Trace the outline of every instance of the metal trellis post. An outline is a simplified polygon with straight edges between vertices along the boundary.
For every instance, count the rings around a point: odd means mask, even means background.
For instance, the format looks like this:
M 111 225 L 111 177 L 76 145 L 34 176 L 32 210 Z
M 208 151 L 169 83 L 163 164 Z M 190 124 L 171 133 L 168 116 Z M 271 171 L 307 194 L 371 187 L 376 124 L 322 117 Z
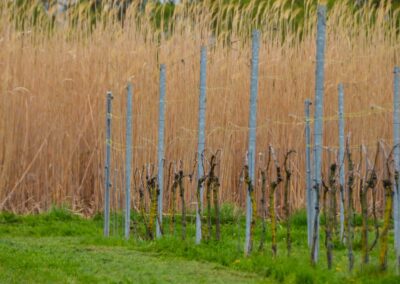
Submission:
M 339 122 L 339 160 L 338 158 L 339 166 L 339 182 L 341 190 L 340 191 L 340 239 L 343 240 L 344 234 L 344 207 L 345 185 L 345 166 L 344 162 L 345 148 L 345 141 L 344 118 L 344 89 L 343 84 L 338 84 L 338 100 Z
M 312 233 L 312 218 L 313 214 L 312 191 L 312 184 L 311 161 L 311 141 L 310 118 L 310 110 L 311 102 L 308 98 L 305 102 L 305 113 L 306 119 L 305 130 L 306 152 L 306 185 L 307 219 L 307 224 L 308 242 L 308 246 L 311 247 Z
M 166 82 L 166 68 L 164 64 L 160 64 L 160 80 L 159 85 L 160 83 L 159 113 L 159 117 L 158 140 L 158 185 L 159 189 L 158 204 L 158 217 L 156 221 L 156 235 L 158 238 L 161 237 L 162 216 L 163 208 L 163 175 L 164 153 L 164 143 L 165 121 L 165 104 Z
M 317 14 L 317 30 L 316 47 L 317 45 L 316 64 L 315 101 L 314 124 L 314 190 L 319 192 L 321 184 L 321 175 L 322 153 L 323 131 L 323 110 L 324 88 L 324 71 L 325 49 L 326 25 L 326 5 L 318 5 Z M 319 246 L 319 201 L 317 197 L 317 192 L 315 192 L 313 196 L 315 207 L 314 217 L 318 220 L 316 224 L 317 228 L 313 229 L 316 233 L 318 235 L 312 238 L 316 240 L 314 255 L 313 253 L 312 259 L 315 264 L 318 260 Z
M 260 32 L 257 30 L 253 32 L 252 39 L 252 51 L 251 74 L 250 101 L 249 124 L 249 143 L 248 147 L 249 163 L 249 175 L 252 183 L 254 186 L 255 178 L 255 162 L 256 140 L 256 116 L 257 106 L 258 84 L 259 62 L 259 54 L 260 36 Z M 252 211 L 251 198 L 249 192 L 247 192 L 246 207 L 246 226 L 245 251 L 246 255 L 250 253 L 251 247 L 250 248 L 251 242 L 250 230 L 252 218 Z
M 205 126 L 206 104 L 206 76 L 207 54 L 207 48 L 203 46 L 201 49 L 200 70 L 200 86 L 199 109 L 198 149 L 197 157 L 198 163 L 198 171 L 197 175 L 198 181 L 203 175 L 204 170 L 203 168 L 202 157 L 205 147 Z M 202 204 L 197 203 L 196 219 L 196 244 L 199 244 L 201 241 L 201 237 L 202 233 L 201 228 L 201 217 L 198 210 L 203 211 Z M 201 185 L 199 194 L 201 202 L 203 199 L 204 188 Z
M 109 237 L 110 223 L 110 175 L 111 167 L 110 169 L 111 155 L 111 130 L 112 108 L 112 101 L 113 97 L 111 92 L 107 92 L 106 115 L 106 149 L 105 172 L 105 188 L 104 195 L 105 193 L 104 200 L 105 204 L 104 205 L 104 236 Z
M 132 87 L 131 83 L 128 83 L 127 90 L 127 107 L 126 130 L 126 173 L 125 175 L 126 179 L 125 186 L 126 184 L 125 209 L 125 238 L 129 240 L 130 230 L 130 221 L 131 215 L 130 211 L 131 197 L 130 191 L 131 185 L 131 170 L 132 148 Z
M 393 124 L 394 148 L 394 154 L 395 170 L 398 171 L 400 170 L 400 150 L 399 146 L 400 140 L 400 122 L 399 118 L 400 106 L 399 90 L 400 78 L 400 68 L 395 66 L 394 71 L 394 87 L 393 110 Z M 397 268 L 400 269 L 400 197 L 399 190 L 400 188 L 398 179 L 394 186 L 393 218 L 394 222 L 394 231 L 395 245 L 397 264 Z

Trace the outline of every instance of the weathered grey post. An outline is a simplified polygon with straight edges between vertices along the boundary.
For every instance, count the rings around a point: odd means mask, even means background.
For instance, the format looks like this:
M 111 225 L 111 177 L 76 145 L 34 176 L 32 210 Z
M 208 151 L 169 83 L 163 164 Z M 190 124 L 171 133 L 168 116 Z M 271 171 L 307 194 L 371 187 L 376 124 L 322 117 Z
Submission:
M 112 101 L 113 97 L 111 92 L 107 92 L 106 113 L 106 149 L 105 172 L 105 180 L 104 213 L 104 236 L 109 237 L 110 221 L 110 175 L 111 167 L 110 169 L 111 153 L 111 130 L 112 108 Z
M 250 100 L 249 125 L 249 143 L 248 147 L 249 165 L 249 175 L 253 186 L 255 182 L 255 164 L 256 142 L 256 116 L 257 106 L 258 84 L 259 62 L 259 56 L 260 32 L 257 30 L 253 32 L 252 39 L 252 52 L 251 75 Z M 249 192 L 247 192 L 246 211 L 246 233 L 245 246 L 244 250 L 246 255 L 250 254 L 251 246 L 251 242 L 250 229 L 252 218 L 252 213 L 251 198 Z
M 343 84 L 338 84 L 338 100 L 339 122 L 339 160 L 338 158 L 339 166 L 339 174 L 340 196 L 340 239 L 343 240 L 344 234 L 344 207 L 345 185 L 345 167 L 344 160 L 345 150 L 344 152 L 345 146 L 344 113 L 344 89 Z
M 132 148 L 132 87 L 131 83 L 128 83 L 127 90 L 127 107 L 126 130 L 126 171 L 125 175 L 126 179 L 125 186 L 126 184 L 125 211 L 125 238 L 129 240 L 130 230 L 130 215 L 131 217 L 130 211 L 131 197 L 130 193 L 131 181 L 131 170 Z
M 156 223 L 156 237 L 161 237 L 162 216 L 163 208 L 163 175 L 164 153 L 164 143 L 165 121 L 165 110 L 166 76 L 166 68 L 164 64 L 160 64 L 160 80 L 159 85 L 160 83 L 159 113 L 159 117 L 158 140 L 158 185 L 159 189 L 158 204 L 158 214 L 159 218 L 157 218 Z
M 399 87 L 400 81 L 399 83 L 400 68 L 395 66 L 394 71 L 394 90 L 393 113 L 393 124 L 394 146 L 394 158 L 396 172 L 400 170 L 400 149 L 398 146 L 400 142 L 400 123 L 399 116 L 400 108 Z M 400 188 L 399 184 L 400 180 L 397 180 L 394 186 L 394 193 L 393 212 L 395 245 L 396 253 L 397 265 L 397 269 L 400 269 L 400 193 Z
M 316 228 L 313 228 L 313 232 L 316 232 L 317 236 L 313 237 L 313 241 L 315 241 L 315 250 L 312 259 L 313 263 L 318 262 L 319 244 L 319 201 L 317 197 L 321 184 L 321 174 L 322 152 L 323 130 L 323 110 L 324 88 L 324 71 L 325 49 L 326 18 L 326 5 L 318 5 L 317 13 L 318 17 L 317 28 L 317 36 L 316 43 L 317 47 L 316 62 L 315 103 L 314 124 L 314 186 L 315 194 L 313 195 L 314 199 L 315 209 L 314 217 L 317 218 Z
M 118 236 L 119 232 L 118 223 L 118 217 L 119 201 L 120 201 L 118 188 L 117 187 L 117 180 L 118 172 L 117 168 L 114 168 L 113 179 L 112 186 L 114 199 L 113 197 L 114 203 L 114 207 L 115 205 L 113 217 L 114 227 L 114 231 L 113 235 Z M 112 221 L 112 216 L 111 216 L 111 220 L 110 224 Z M 110 211 L 110 215 L 113 215 L 112 214 Z
M 200 68 L 200 86 L 199 109 L 198 149 L 197 157 L 198 163 L 198 169 L 197 178 L 198 180 L 203 176 L 204 172 L 202 160 L 202 155 L 204 151 L 205 147 L 205 126 L 206 104 L 206 76 L 207 54 L 207 48 L 203 46 L 201 49 Z M 200 244 L 201 240 L 202 233 L 201 228 L 201 216 L 199 213 L 199 209 L 202 213 L 203 208 L 202 204 L 204 189 L 201 185 L 199 194 L 200 198 L 201 204 L 197 203 L 196 218 L 196 244 Z
M 305 102 L 305 114 L 306 118 L 305 131 L 306 153 L 306 190 L 307 222 L 308 244 L 309 247 L 311 247 L 312 235 L 312 223 L 313 217 L 312 219 L 313 213 L 312 183 L 311 164 L 311 141 L 310 118 L 310 108 L 311 102 L 308 98 Z

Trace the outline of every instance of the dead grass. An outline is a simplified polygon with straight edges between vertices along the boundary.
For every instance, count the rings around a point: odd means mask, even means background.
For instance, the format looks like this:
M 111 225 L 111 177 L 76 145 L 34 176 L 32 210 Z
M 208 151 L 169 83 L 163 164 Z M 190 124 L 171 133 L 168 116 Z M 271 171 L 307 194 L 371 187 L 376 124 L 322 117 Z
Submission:
M 118 168 L 117 187 L 122 191 L 125 133 L 125 89 L 127 81 L 132 81 L 134 86 L 133 145 L 133 169 L 139 168 L 146 162 L 156 163 L 158 100 L 158 65 L 163 62 L 167 65 L 166 161 L 183 159 L 186 166 L 190 169 L 197 146 L 197 118 L 198 106 L 200 45 L 210 43 L 212 12 L 206 8 L 207 3 L 189 8 L 177 7 L 174 16 L 174 33 L 168 36 L 153 31 L 150 22 L 151 4 L 138 23 L 136 9 L 129 10 L 123 27 L 111 17 L 101 17 L 99 26 L 88 33 L 86 16 L 82 15 L 78 27 L 57 23 L 51 35 L 37 23 L 34 27 L 27 21 L 24 31 L 16 28 L 12 19 L 13 11 L 3 7 L 0 11 L 0 209 L 22 212 L 47 210 L 52 204 L 68 203 L 74 210 L 88 214 L 101 209 L 104 178 L 105 114 L 105 95 L 107 90 L 113 91 L 113 153 L 112 168 Z M 398 15 L 385 6 L 374 10 L 367 6 L 354 14 L 346 3 L 340 2 L 329 11 L 327 26 L 324 145 L 336 148 L 338 144 L 337 113 L 337 84 L 343 81 L 345 89 L 346 132 L 351 132 L 353 144 L 375 145 L 378 138 L 392 142 L 392 109 L 393 67 L 399 63 L 399 40 L 395 25 Z M 294 29 L 294 12 L 284 8 L 286 1 L 278 1 L 273 5 L 261 9 L 262 46 L 260 52 L 260 76 L 258 106 L 257 150 L 267 152 L 268 143 L 274 145 L 281 160 L 288 149 L 294 149 L 299 154 L 294 157 L 290 196 L 293 209 L 304 206 L 305 197 L 304 122 L 304 99 L 314 97 L 316 5 L 307 4 L 304 22 L 300 29 Z M 220 198 L 225 202 L 244 203 L 246 191 L 238 188 L 238 180 L 247 147 L 247 138 L 251 44 L 249 34 L 254 24 L 250 19 L 251 8 L 240 10 L 233 5 L 226 8 L 232 17 L 232 31 L 220 33 L 208 50 L 206 148 L 212 150 L 221 149 L 221 162 L 219 170 L 221 185 Z M 188 205 L 194 208 L 196 183 L 192 183 L 186 190 Z M 279 190 L 277 201 L 278 210 L 283 206 L 283 190 Z M 227 23 L 220 21 L 221 31 Z M 255 197 L 260 198 L 259 187 Z M 221 17 L 218 11 L 213 17 Z

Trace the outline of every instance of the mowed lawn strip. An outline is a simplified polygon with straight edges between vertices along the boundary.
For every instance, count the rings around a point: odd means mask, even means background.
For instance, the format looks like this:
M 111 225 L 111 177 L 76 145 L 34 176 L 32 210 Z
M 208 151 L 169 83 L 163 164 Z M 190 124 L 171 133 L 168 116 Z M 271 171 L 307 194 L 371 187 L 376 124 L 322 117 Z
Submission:
M 133 218 L 132 238 L 128 241 L 124 240 L 121 226 L 122 222 L 122 215 L 118 214 L 118 227 L 112 226 L 111 237 L 103 238 L 103 220 L 101 214 L 88 219 L 73 214 L 67 209 L 53 208 L 47 213 L 23 216 L 0 212 L 0 283 L 131 283 L 222 283 L 268 283 L 272 282 L 287 283 L 400 283 L 400 277 L 396 272 L 395 252 L 393 248 L 393 233 L 391 229 L 389 236 L 388 272 L 381 272 L 378 265 L 380 244 L 372 251 L 369 265 L 361 266 L 360 254 L 360 217 L 356 216 L 356 237 L 354 242 L 355 260 L 355 270 L 348 274 L 347 248 L 339 241 L 335 240 L 334 261 L 333 269 L 327 269 L 324 245 L 324 218 L 321 218 L 321 243 L 320 260 L 316 268 L 310 265 L 309 249 L 307 245 L 306 217 L 305 212 L 297 212 L 291 217 L 293 249 L 289 257 L 286 248 L 286 229 L 284 221 L 278 224 L 278 254 L 275 259 L 271 254 L 271 233 L 267 230 L 266 249 L 259 253 L 257 248 L 262 227 L 257 226 L 255 232 L 255 249 L 251 256 L 245 257 L 243 252 L 244 230 L 244 215 L 236 216 L 232 206 L 223 205 L 221 217 L 222 225 L 222 240 L 217 242 L 214 238 L 199 245 L 194 244 L 195 227 L 194 220 L 189 219 L 187 230 L 188 238 L 183 241 L 180 236 L 180 216 L 178 216 L 176 230 L 172 233 L 169 227 L 170 221 L 166 217 L 164 224 L 165 234 L 163 238 L 153 241 L 145 240 L 145 231 L 139 215 Z M 374 237 L 371 223 L 370 244 Z
M 12 238 L 0 238 L 0 283 L 130 283 L 258 283 L 268 283 L 267 279 L 261 279 L 258 275 L 230 270 L 217 264 L 207 263 L 166 256 L 162 256 L 152 253 L 145 253 L 121 247 L 116 247 L 85 245 L 81 243 L 79 238 L 71 237 L 61 237 L 27 238 L 16 237 Z

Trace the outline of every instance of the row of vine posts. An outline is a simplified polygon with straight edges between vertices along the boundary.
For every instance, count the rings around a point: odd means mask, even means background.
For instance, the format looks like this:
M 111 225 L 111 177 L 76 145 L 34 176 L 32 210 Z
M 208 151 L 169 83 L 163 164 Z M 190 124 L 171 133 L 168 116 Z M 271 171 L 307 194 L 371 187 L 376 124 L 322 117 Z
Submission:
M 340 125 L 340 150 L 334 162 L 329 161 L 326 177 L 322 168 L 322 158 L 324 74 L 326 5 L 319 5 L 317 11 L 316 98 L 315 96 L 313 164 L 311 161 L 310 117 L 306 117 L 306 153 L 308 242 L 310 249 L 311 264 L 316 265 L 319 253 L 320 219 L 320 209 L 322 205 L 325 221 L 325 243 L 328 267 L 332 267 L 334 242 L 338 239 L 347 246 L 350 271 L 354 267 L 354 189 L 357 178 L 360 184 L 360 195 L 362 222 L 361 238 L 362 242 L 362 264 L 368 264 L 371 250 L 380 242 L 379 260 L 381 269 L 385 270 L 387 266 L 388 235 L 393 215 L 397 264 L 400 268 L 400 240 L 398 177 L 400 153 L 396 146 L 400 143 L 399 100 L 399 68 L 395 68 L 394 139 L 394 146 L 388 154 L 381 140 L 378 144 L 374 162 L 369 161 L 366 148 L 360 147 L 360 162 L 355 165 L 349 136 L 344 144 L 343 99 L 343 86 L 339 84 L 339 93 L 342 97 L 339 101 Z M 176 195 L 179 193 L 181 214 L 181 239 L 187 239 L 185 187 L 184 179 L 196 180 L 196 244 L 212 238 L 213 224 L 215 228 L 215 240 L 221 240 L 220 201 L 220 179 L 217 173 L 219 151 L 212 153 L 205 149 L 206 74 L 207 54 L 207 46 L 201 47 L 198 149 L 194 165 L 189 171 L 185 171 L 182 161 L 170 163 L 168 167 L 168 178 L 166 189 L 170 197 L 170 232 L 174 233 L 176 229 L 177 213 Z M 166 65 L 161 64 L 160 69 L 160 102 L 158 140 L 158 167 L 149 164 L 134 172 L 134 183 L 139 195 L 139 210 L 145 229 L 147 239 L 159 238 L 167 232 L 163 224 L 163 199 L 164 190 L 163 171 L 165 162 L 164 151 Z M 284 210 L 286 221 L 286 245 L 288 255 L 292 250 L 289 201 L 291 172 L 290 157 L 296 153 L 289 149 L 283 157 L 283 165 L 279 164 L 274 148 L 270 144 L 265 164 L 258 169 L 261 177 L 261 220 L 262 232 L 258 249 L 262 251 L 265 246 L 267 226 L 266 217 L 270 217 L 271 245 L 272 256 L 277 256 L 277 223 L 275 203 L 275 193 L 283 182 Z M 245 255 L 250 255 L 253 250 L 254 232 L 258 218 L 257 203 L 255 199 L 256 118 L 258 87 L 258 77 L 260 32 L 254 31 L 252 41 L 252 50 L 249 125 L 249 146 L 240 179 L 246 185 L 246 237 L 244 249 Z M 104 235 L 109 236 L 110 194 L 111 126 L 112 113 L 111 108 L 112 95 L 109 91 L 107 98 L 106 149 L 105 178 Z M 126 190 L 125 237 L 129 238 L 131 226 L 130 209 L 131 200 L 130 183 L 131 144 L 126 144 Z M 385 191 L 385 203 L 384 222 L 380 231 L 376 202 L 378 179 L 377 166 L 380 158 L 384 162 L 382 183 Z M 372 210 L 375 238 L 372 244 L 368 244 L 368 191 L 372 191 Z M 128 92 L 127 127 L 131 127 L 132 87 L 129 83 Z M 343 183 L 345 163 L 347 172 L 347 183 Z M 131 143 L 131 130 L 127 130 L 127 142 Z M 146 209 L 146 195 L 151 205 Z M 366 161 L 363 167 L 362 160 L 364 155 Z M 312 104 L 308 99 L 305 106 Z M 338 210 L 340 215 L 338 223 L 337 216 Z M 313 181 L 311 186 L 311 176 L 313 172 Z M 267 187 L 269 193 L 267 206 Z M 361 172 L 364 166 L 364 176 Z M 204 205 L 204 190 L 206 196 Z M 206 207 L 206 214 L 202 211 Z

